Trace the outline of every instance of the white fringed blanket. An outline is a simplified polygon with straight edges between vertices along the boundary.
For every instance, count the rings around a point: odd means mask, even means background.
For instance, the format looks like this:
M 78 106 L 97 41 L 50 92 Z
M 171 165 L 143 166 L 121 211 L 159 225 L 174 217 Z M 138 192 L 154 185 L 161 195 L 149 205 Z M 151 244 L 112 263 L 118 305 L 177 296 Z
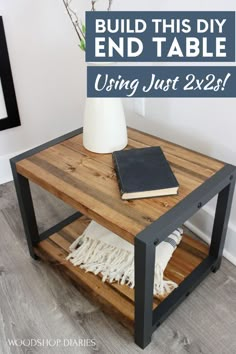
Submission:
M 135 287 L 134 278 L 134 246 L 117 235 L 93 221 L 92 221 L 85 230 L 82 235 L 77 238 L 70 247 L 71 253 L 68 255 L 67 259 L 71 261 L 74 266 L 79 266 L 87 271 L 96 274 L 101 273 L 103 282 L 107 281 L 112 282 L 117 281 L 122 285 L 126 284 L 131 288 Z M 154 295 L 159 295 L 163 296 L 171 292 L 178 285 L 174 282 L 169 280 L 164 280 L 163 275 L 166 267 L 174 251 L 182 239 L 183 230 L 179 228 L 175 231 L 156 247 L 155 273 L 154 282 Z

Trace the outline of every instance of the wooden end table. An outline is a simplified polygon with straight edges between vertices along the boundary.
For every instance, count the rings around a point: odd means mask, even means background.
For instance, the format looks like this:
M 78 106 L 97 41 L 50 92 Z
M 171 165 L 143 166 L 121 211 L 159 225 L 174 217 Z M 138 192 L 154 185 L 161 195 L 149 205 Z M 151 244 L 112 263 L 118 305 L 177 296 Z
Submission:
M 118 185 L 113 167 L 111 154 L 97 154 L 87 151 L 82 144 L 82 128 L 81 128 L 13 158 L 11 162 L 15 185 L 29 249 L 30 254 L 34 259 L 38 256 L 61 268 L 79 287 L 81 291 L 89 295 L 100 304 L 103 309 L 113 315 L 126 326 L 134 331 L 135 341 L 142 349 L 150 343 L 153 332 L 165 319 L 193 290 L 210 272 L 216 272 L 220 266 L 232 201 L 236 177 L 236 168 L 232 166 L 158 138 L 133 129 L 128 130 L 129 138 L 128 147 L 141 148 L 147 146 L 161 146 L 180 184 L 179 194 L 176 196 L 126 201 L 121 200 Z M 87 226 L 91 218 L 106 227 L 134 245 L 135 249 L 135 290 L 115 283 L 104 283 L 92 273 L 87 273 L 65 260 L 69 246 Z M 153 290 L 155 255 L 155 247 L 218 193 L 218 198 L 210 248 L 201 242 L 185 236 L 173 256 L 164 275 L 180 285 L 167 298 L 153 297 Z M 29 183 L 29 179 L 76 209 L 76 213 L 39 235 Z

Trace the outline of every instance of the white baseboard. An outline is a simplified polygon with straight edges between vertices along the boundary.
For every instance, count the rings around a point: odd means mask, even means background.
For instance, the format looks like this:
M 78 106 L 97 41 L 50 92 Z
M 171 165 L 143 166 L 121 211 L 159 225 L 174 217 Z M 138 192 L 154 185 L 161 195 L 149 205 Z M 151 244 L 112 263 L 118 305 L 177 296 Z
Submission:
M 212 228 L 213 224 L 214 217 L 214 213 L 211 208 L 206 207 L 202 209 L 185 223 L 185 226 L 188 228 L 199 237 L 207 243 L 210 244 Z M 236 265 L 236 227 L 230 222 L 227 232 L 225 247 L 223 252 L 223 256 L 233 264 Z

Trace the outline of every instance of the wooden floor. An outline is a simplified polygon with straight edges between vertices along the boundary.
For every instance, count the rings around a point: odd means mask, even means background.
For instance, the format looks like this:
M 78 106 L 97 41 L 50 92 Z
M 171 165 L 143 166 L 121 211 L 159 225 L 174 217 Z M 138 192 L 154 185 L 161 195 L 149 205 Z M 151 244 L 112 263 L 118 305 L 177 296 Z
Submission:
M 0 233 L 1 237 L 0 258 L 0 353 L 6 354 L 11 353 L 90 353 L 94 351 L 101 353 L 142 353 L 143 351 L 135 345 L 129 331 L 106 315 L 84 298 L 73 285 L 62 278 L 60 273 L 53 270 L 46 263 L 31 260 L 28 253 L 14 190 L 12 183 L 0 186 Z M 209 276 L 164 323 L 154 334 L 152 343 L 145 349 L 144 353 L 164 353 L 168 354 L 177 353 L 202 353 L 217 354 L 236 353 L 236 268 L 224 259 L 221 270 Z M 39 224 L 41 231 L 55 223 L 63 217 L 70 214 L 71 210 L 63 204 L 36 187 L 32 186 Z M 10 347 L 8 341 L 12 339 L 40 339 L 51 340 L 51 345 L 55 344 L 54 340 L 67 339 L 66 346 L 61 345 L 48 347 Z M 93 339 L 96 343 L 96 347 L 68 347 L 68 340 L 74 340 L 79 341 L 79 339 Z

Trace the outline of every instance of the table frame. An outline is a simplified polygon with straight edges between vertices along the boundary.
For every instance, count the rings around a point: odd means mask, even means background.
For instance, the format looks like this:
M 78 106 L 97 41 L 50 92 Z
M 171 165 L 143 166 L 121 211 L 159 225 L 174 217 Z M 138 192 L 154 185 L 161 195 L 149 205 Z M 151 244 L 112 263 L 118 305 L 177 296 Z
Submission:
M 180 202 L 141 232 L 135 238 L 135 322 L 134 334 L 136 344 L 144 349 L 151 341 L 152 334 L 168 316 L 194 289 L 210 272 L 215 272 L 220 268 L 230 213 L 232 202 L 236 178 L 236 167 L 229 164 L 226 165 Z M 218 196 L 211 241 L 208 256 L 154 311 L 153 308 L 153 291 L 155 256 L 155 247 L 161 242 L 178 227 L 201 208 L 216 195 Z M 29 251 L 32 258 L 37 259 L 33 248 L 40 242 L 44 240 L 83 215 L 79 211 L 40 234 L 38 229 L 31 192 L 28 179 L 17 172 L 16 164 L 20 161 L 48 148 L 82 133 L 82 128 L 76 130 L 37 147 L 15 157 L 10 160 L 15 186 Z

